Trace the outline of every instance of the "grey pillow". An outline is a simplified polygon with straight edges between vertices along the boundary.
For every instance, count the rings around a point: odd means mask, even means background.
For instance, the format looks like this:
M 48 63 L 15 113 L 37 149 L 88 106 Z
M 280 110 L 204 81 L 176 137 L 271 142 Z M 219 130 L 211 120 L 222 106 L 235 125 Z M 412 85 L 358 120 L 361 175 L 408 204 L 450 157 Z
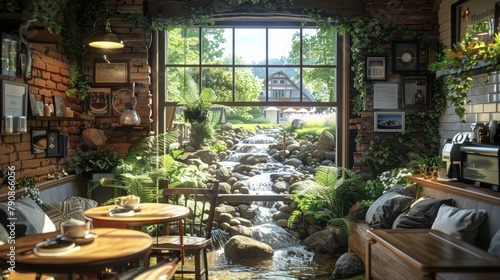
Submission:
M 477 236 L 477 229 L 486 218 L 488 213 L 483 209 L 462 209 L 446 205 L 442 205 L 439 209 L 437 216 L 432 226 L 432 229 L 440 230 L 445 233 L 474 245 L 475 240 Z
M 500 230 L 498 230 L 493 237 L 490 243 L 489 250 L 488 248 L 488 253 L 489 253 L 497 257 L 498 258 L 500 258 Z
M 39 205 L 34 202 L 30 197 L 15 199 L 14 201 L 14 205 L 9 208 L 7 202 L 0 203 L 0 223 L 7 229 L 8 233 L 10 230 L 8 226 L 11 222 L 10 218 L 16 218 L 15 223 L 15 231 L 16 237 L 20 237 L 26 235 L 47 232 L 56 230 L 55 226 L 40 207 Z
M 437 215 L 441 205 L 445 204 L 451 206 L 453 202 L 453 199 L 442 199 L 444 200 L 428 197 L 422 197 L 411 205 L 407 215 L 403 215 L 396 220 L 392 228 L 431 228 Z
M 407 196 L 392 191 L 388 191 L 378 198 L 369 208 L 366 215 L 365 221 L 373 228 L 391 228 L 394 221 L 411 203 L 414 198 Z
M 396 192 L 403 195 L 412 197 L 416 197 L 416 196 L 418 189 L 418 184 L 414 184 L 409 186 L 404 186 L 400 184 L 396 184 L 387 191 L 388 192 Z

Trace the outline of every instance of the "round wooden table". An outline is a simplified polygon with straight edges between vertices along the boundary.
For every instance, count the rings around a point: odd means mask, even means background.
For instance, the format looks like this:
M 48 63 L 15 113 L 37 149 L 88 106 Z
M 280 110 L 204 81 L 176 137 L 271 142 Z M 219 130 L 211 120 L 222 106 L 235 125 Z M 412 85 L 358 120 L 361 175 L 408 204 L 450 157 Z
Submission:
M 160 203 L 142 203 L 143 208 L 132 216 L 109 216 L 109 210 L 119 206 L 113 205 L 109 205 L 92 208 L 85 211 L 85 216 L 93 220 L 93 228 L 104 227 L 123 228 L 141 226 L 179 221 L 185 218 L 189 215 L 189 208 L 180 205 Z
M 111 267 L 115 267 L 120 265 L 142 260 L 148 255 L 152 245 L 152 237 L 145 233 L 138 231 L 125 229 L 105 228 L 95 228 L 90 231 L 98 235 L 92 243 L 80 246 L 79 250 L 70 252 L 59 256 L 37 256 L 32 250 L 36 244 L 50 238 L 56 237 L 60 232 L 54 232 L 29 235 L 21 237 L 15 239 L 15 244 L 7 244 L 0 246 L 0 254 L 1 266 L 7 270 L 11 265 L 9 253 L 11 253 L 11 246 L 15 246 L 15 270 L 22 272 L 53 273 L 76 273 L 90 271 L 97 271 L 104 268 Z

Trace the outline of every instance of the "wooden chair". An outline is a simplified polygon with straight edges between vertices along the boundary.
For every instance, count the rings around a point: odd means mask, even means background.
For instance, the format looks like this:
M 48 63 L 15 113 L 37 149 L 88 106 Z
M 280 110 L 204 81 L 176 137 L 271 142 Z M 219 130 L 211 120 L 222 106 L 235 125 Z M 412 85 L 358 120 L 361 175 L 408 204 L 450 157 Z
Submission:
M 165 231 L 166 235 L 157 237 L 153 245 L 152 255 L 161 255 L 162 251 L 179 250 L 185 254 L 194 256 L 194 270 L 185 270 L 183 265 L 176 273 L 190 274 L 194 274 L 196 280 L 201 279 L 208 279 L 208 267 L 207 252 L 211 242 L 211 233 L 215 212 L 218 188 L 218 181 L 214 181 L 213 187 L 207 189 L 203 188 L 168 188 L 168 181 L 163 180 L 159 182 L 163 193 L 164 202 L 187 206 L 190 210 L 190 214 L 183 223 L 183 230 L 182 247 L 178 229 L 171 225 L 165 225 Z
M 178 250 L 177 254 L 172 255 L 170 259 L 164 259 L 160 262 L 152 266 L 142 268 L 126 272 L 118 277 L 118 280 L 142 280 L 171 279 L 175 272 L 177 268 L 178 264 L 180 260 L 180 253 Z

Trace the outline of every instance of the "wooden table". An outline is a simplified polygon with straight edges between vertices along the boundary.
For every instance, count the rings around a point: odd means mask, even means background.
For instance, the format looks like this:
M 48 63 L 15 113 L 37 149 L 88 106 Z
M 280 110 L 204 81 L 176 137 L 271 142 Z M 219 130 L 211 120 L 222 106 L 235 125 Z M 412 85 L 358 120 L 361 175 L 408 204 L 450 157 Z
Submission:
M 426 229 L 374 229 L 367 232 L 372 239 L 367 244 L 366 258 L 367 262 L 366 267 L 367 279 L 369 279 L 372 259 L 372 253 L 371 247 L 378 243 L 392 252 L 412 266 L 427 275 L 434 277 L 437 272 L 500 272 L 500 260 L 480 249 L 472 245 L 436 230 Z M 372 252 L 375 256 L 376 252 Z
M 109 205 L 92 208 L 85 211 L 85 216 L 92 219 L 94 228 L 102 227 L 123 228 L 149 225 L 163 223 L 169 223 L 171 222 L 180 221 L 189 215 L 189 208 L 179 205 L 160 203 L 142 203 L 143 207 L 140 212 L 135 212 L 135 216 L 108 216 L 109 210 L 118 207 L 115 205 Z
M 31 250 L 36 244 L 49 238 L 56 237 L 60 232 L 54 232 L 24 236 L 15 239 L 15 270 L 22 272 L 51 273 L 77 273 L 89 271 L 97 271 L 109 267 L 114 267 L 143 259 L 148 255 L 152 245 L 152 239 L 148 234 L 133 230 L 106 228 L 95 228 L 90 231 L 99 235 L 92 243 L 85 245 L 81 245 L 79 250 L 58 256 L 43 257 L 35 255 Z M 10 258 L 7 254 L 11 252 L 10 244 L 6 244 L 0 247 L 0 266 L 6 269 L 10 266 L 8 262 Z

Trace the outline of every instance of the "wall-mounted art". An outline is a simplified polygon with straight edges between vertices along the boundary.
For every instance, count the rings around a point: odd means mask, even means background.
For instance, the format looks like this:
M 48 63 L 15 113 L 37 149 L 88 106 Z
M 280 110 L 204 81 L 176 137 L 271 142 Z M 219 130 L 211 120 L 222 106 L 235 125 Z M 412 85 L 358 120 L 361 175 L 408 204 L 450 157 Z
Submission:
M 393 67 L 395 72 L 401 72 L 418 71 L 418 42 L 408 41 L 403 41 L 399 42 L 393 42 Z
M 0 132 L 4 132 L 4 121 L 7 116 L 14 118 L 16 117 L 27 116 L 28 85 L 26 84 L 4 80 L 1 80 L 0 105 L 0 115 L 2 123 L 1 131 Z
M 96 117 L 107 117 L 111 116 L 111 112 L 113 107 L 111 103 L 111 88 L 91 88 L 88 94 L 87 101 L 87 113 Z
M 1 68 L 0 74 L 13 77 L 17 77 L 18 57 L 18 38 L 13 35 L 5 33 L 1 33 L 1 43 L 2 47 L 1 58 Z
M 32 128 L 31 131 L 31 152 L 34 154 L 39 154 L 46 153 L 47 151 L 47 129 L 45 128 Z
M 498 5 L 498 1 L 486 0 L 461 0 L 451 5 L 451 17 L 452 45 L 461 42 L 464 38 L 466 33 L 472 36 L 472 39 L 476 39 L 485 42 L 491 40 L 495 31 L 495 10 Z
M 403 87 L 404 107 L 428 107 L 431 105 L 430 80 L 429 76 L 403 76 Z
M 57 157 L 61 156 L 61 152 L 60 145 L 61 147 L 60 139 L 61 141 L 60 131 L 58 130 L 47 130 L 47 157 Z
M 366 72 L 365 76 L 367 81 L 385 81 L 387 78 L 387 70 L 386 57 L 384 56 L 368 56 L 367 55 L 365 64 L 366 68 Z
M 405 112 L 375 112 L 374 119 L 374 130 L 378 132 L 400 132 L 404 131 L 405 127 Z

